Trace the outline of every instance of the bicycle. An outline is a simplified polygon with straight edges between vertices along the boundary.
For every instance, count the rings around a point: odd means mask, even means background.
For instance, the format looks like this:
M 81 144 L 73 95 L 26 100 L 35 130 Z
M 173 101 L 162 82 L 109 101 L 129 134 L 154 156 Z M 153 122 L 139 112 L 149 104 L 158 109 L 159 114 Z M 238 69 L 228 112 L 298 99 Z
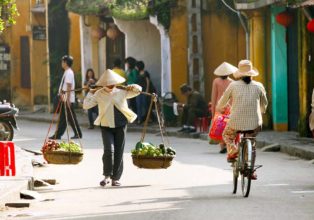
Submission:
M 255 137 L 249 137 L 249 133 L 250 134 L 254 133 L 254 131 L 239 131 L 238 134 L 239 134 L 238 141 L 238 147 L 239 153 L 237 158 L 233 161 L 232 160 L 233 174 L 233 194 L 236 194 L 237 190 L 238 181 L 239 173 L 241 176 L 241 185 L 242 193 L 243 197 L 248 197 L 250 192 L 252 175 L 253 175 L 256 170 L 257 169 L 263 166 L 261 165 L 255 165 L 256 155 L 255 141 Z

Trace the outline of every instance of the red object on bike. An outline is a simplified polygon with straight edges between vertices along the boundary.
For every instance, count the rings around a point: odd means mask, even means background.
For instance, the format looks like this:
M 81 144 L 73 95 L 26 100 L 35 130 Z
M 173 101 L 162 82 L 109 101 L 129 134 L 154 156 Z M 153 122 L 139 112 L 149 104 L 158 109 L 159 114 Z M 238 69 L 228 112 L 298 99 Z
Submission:
M 16 172 L 15 163 L 15 150 L 14 143 L 10 141 L 6 141 L 4 142 L 0 142 L 0 176 L 15 176 Z
M 228 114 L 222 114 L 218 112 L 216 112 L 214 118 L 213 117 L 213 121 L 209 134 L 209 136 L 211 139 L 219 141 L 222 140 L 222 134 L 224 130 L 228 120 L 229 116 Z

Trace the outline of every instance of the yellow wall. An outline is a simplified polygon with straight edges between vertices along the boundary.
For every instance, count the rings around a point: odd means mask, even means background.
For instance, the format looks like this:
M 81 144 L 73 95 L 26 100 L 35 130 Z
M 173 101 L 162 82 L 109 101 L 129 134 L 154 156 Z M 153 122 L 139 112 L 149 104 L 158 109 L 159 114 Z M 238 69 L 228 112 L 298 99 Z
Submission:
M 202 22 L 203 30 L 203 43 L 204 63 L 205 85 L 205 98 L 209 101 L 211 96 L 212 82 L 216 77 L 213 73 L 215 69 L 224 61 L 229 63 L 237 67 L 238 61 L 245 58 L 245 33 L 239 22 L 237 16 L 230 14 L 225 10 L 214 11 L 214 10 L 204 14 Z
M 250 48 L 251 54 L 250 58 L 253 64 L 260 74 L 256 78 L 256 80 L 264 84 L 266 83 L 266 66 L 267 68 L 266 61 L 266 37 L 265 18 L 264 11 L 260 10 L 258 11 L 254 11 L 250 20 L 250 29 L 251 33 L 250 42 Z
M 37 25 L 46 26 L 46 21 L 45 14 L 32 13 L 31 9 L 35 4 L 36 0 L 16 0 L 17 6 L 20 15 L 16 19 L 16 24 L 11 27 L 8 27 L 3 34 L 2 42 L 10 45 L 11 49 L 11 86 L 13 102 L 19 107 L 22 108 L 32 109 L 33 106 L 37 104 L 48 104 L 49 95 L 49 73 L 48 62 L 47 40 L 33 40 L 32 33 L 32 26 Z M 70 51 L 75 60 L 73 68 L 76 73 L 80 73 L 81 69 L 80 35 L 79 16 L 74 14 L 70 13 L 71 27 L 69 47 Z M 21 69 L 20 65 L 21 59 L 20 55 L 21 51 L 20 38 L 22 36 L 29 36 L 30 52 L 29 56 L 30 60 L 31 88 L 21 88 Z
M 48 80 L 47 57 L 46 40 L 33 40 L 32 35 L 32 25 L 39 25 L 46 26 L 45 14 L 35 14 L 31 13 L 31 8 L 35 5 L 35 0 L 16 0 L 17 6 L 20 15 L 16 19 L 16 24 L 6 29 L 3 35 L 3 41 L 11 46 L 11 78 L 12 100 L 19 108 L 25 108 L 30 109 L 35 104 L 48 104 Z M 31 88 L 21 88 L 21 66 L 21 51 L 20 38 L 23 36 L 28 36 L 29 38 L 30 51 L 29 58 L 30 60 Z
M 238 61 L 245 58 L 245 34 L 243 29 L 241 26 L 237 17 L 229 12 L 224 8 L 217 10 L 213 4 L 210 4 L 208 11 L 202 11 L 203 50 L 205 84 L 205 99 L 209 102 L 211 94 L 212 82 L 215 77 L 213 74 L 214 69 L 224 61 L 228 62 L 236 66 Z M 188 80 L 188 22 L 186 7 L 181 6 L 183 1 L 180 1 L 179 8 L 174 10 L 172 15 L 171 26 L 169 33 L 170 37 L 171 47 L 172 71 L 172 86 L 173 90 L 178 97 L 180 101 L 184 100 L 180 94 L 179 87 L 182 83 L 186 83 Z
M 80 37 L 80 15 L 72 13 L 69 13 L 70 25 L 70 35 L 69 50 L 69 54 L 71 54 L 74 59 L 73 68 L 73 70 L 76 74 L 81 73 L 81 56 Z
M 23 105 L 21 106 L 30 105 L 31 101 L 31 89 L 24 89 L 20 88 L 21 83 L 20 60 L 20 36 L 27 36 L 31 37 L 30 26 L 30 20 L 29 9 L 30 11 L 29 1 L 21 0 L 17 0 L 17 5 L 19 12 L 20 16 L 16 17 L 16 25 L 9 27 L 4 31 L 3 36 L 3 42 L 10 45 L 11 49 L 11 75 L 12 101 L 18 106 Z
M 187 41 L 188 37 L 187 33 L 188 29 L 187 22 L 187 13 L 180 11 L 174 11 L 172 15 L 171 26 L 169 32 L 170 41 L 171 47 L 171 70 L 172 90 L 176 95 L 178 99 L 182 102 L 185 100 L 180 93 L 180 85 L 188 82 L 188 67 L 187 62 L 188 54 Z
M 31 69 L 31 79 L 32 95 L 32 99 L 31 104 L 40 105 L 48 105 L 48 97 L 49 93 L 48 86 L 48 80 L 47 67 L 48 63 L 47 56 L 47 40 L 33 40 L 32 35 L 30 38 Z M 37 25 L 44 26 L 46 25 L 45 14 L 43 13 L 41 14 L 31 14 L 31 25 Z

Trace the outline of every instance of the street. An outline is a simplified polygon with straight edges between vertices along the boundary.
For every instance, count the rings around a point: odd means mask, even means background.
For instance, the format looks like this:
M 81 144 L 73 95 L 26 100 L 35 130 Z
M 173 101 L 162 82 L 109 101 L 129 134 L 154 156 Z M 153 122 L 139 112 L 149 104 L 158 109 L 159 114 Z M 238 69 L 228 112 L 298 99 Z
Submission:
M 99 182 L 102 178 L 102 141 L 99 129 L 89 130 L 82 127 L 83 135 L 82 141 L 84 152 L 84 159 L 79 165 L 54 165 L 50 164 L 44 167 L 34 167 L 34 174 L 35 178 L 55 178 L 59 184 L 46 188 L 39 188 L 38 192 L 48 201 L 32 201 L 29 209 L 10 209 L 0 212 L 0 219 L 109 219 L 122 220 L 127 219 L 152 220 L 163 219 L 180 220 L 231 219 L 278 219 L 293 220 L 314 219 L 314 166 L 307 161 L 303 160 L 280 153 L 257 152 L 257 163 L 264 166 L 257 171 L 258 181 L 253 181 L 249 198 L 243 198 L 239 187 L 236 195 L 232 195 L 232 171 L 230 165 L 226 161 L 226 156 L 218 153 L 219 147 L 215 145 L 209 145 L 207 141 L 183 138 L 169 137 L 170 145 L 177 151 L 177 155 L 172 165 L 168 169 L 154 170 L 139 169 L 132 164 L 130 152 L 140 138 L 142 134 L 129 132 L 127 136 L 124 159 L 125 165 L 120 187 L 114 187 L 110 186 L 103 188 L 99 186 Z M 16 132 L 15 143 L 20 147 L 35 150 L 40 150 L 50 124 L 18 120 L 20 131 Z M 157 144 L 161 142 L 160 136 L 148 133 L 145 140 Z M 73 134 L 70 128 L 70 137 Z

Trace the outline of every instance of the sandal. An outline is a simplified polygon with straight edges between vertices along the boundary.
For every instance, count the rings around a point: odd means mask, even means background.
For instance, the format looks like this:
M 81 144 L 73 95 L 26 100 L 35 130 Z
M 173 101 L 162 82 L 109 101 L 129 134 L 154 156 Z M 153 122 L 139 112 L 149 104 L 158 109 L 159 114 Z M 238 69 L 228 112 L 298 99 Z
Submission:
M 100 185 L 100 186 L 104 187 L 110 182 L 109 179 L 107 180 L 103 180 L 99 183 Z
M 251 180 L 257 180 L 257 175 L 255 171 L 251 176 Z
M 224 154 L 228 151 L 226 150 L 228 149 L 224 148 L 220 150 L 219 153 Z
M 112 182 L 112 186 L 121 186 L 121 183 L 117 180 L 113 180 Z

